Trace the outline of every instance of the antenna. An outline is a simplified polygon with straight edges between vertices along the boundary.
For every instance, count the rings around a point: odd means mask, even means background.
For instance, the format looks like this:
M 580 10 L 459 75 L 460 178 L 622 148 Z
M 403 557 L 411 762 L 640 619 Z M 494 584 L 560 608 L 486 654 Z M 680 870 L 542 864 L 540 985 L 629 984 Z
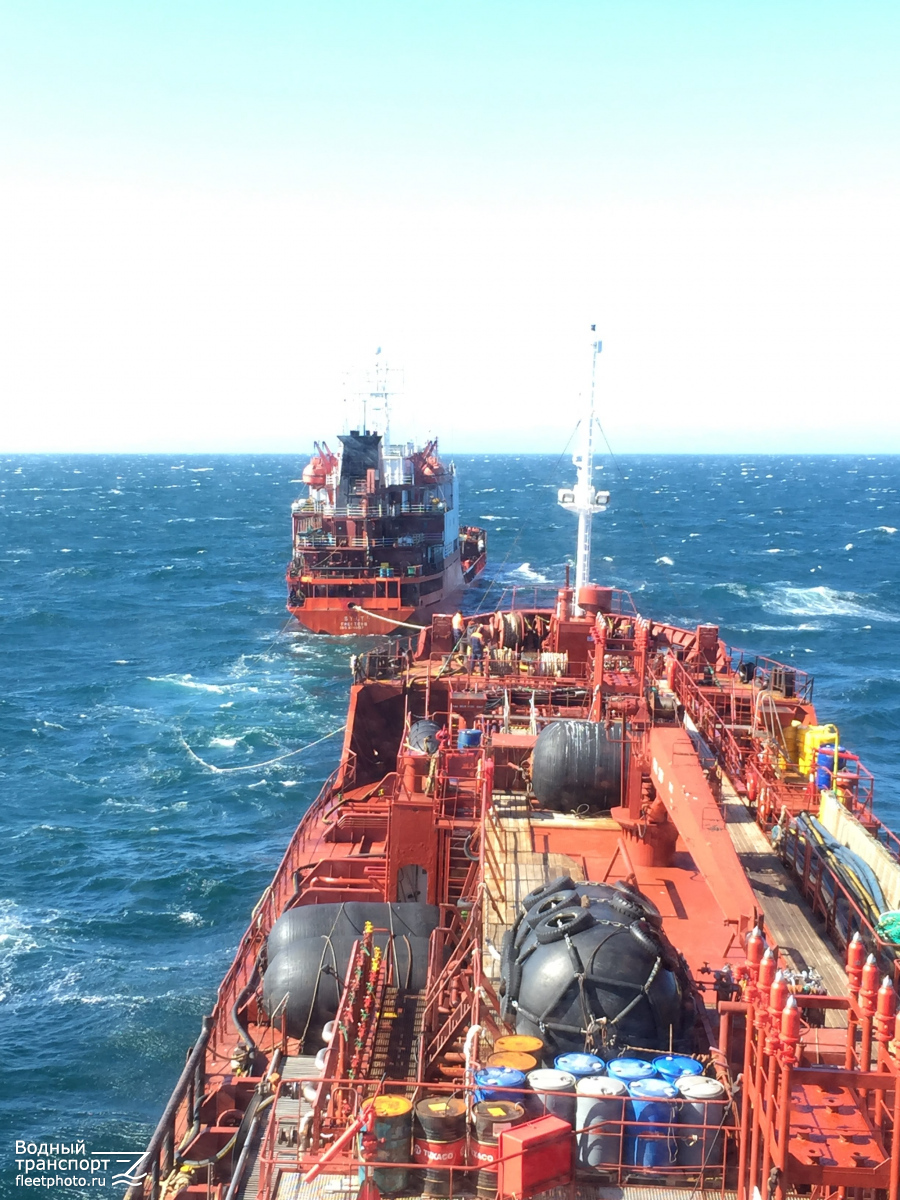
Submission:
M 593 483 L 593 432 L 595 416 L 595 394 L 597 361 L 602 349 L 602 342 L 592 336 L 591 346 L 592 356 L 590 390 L 588 411 L 582 421 L 582 444 L 580 449 L 573 457 L 573 463 L 578 468 L 576 484 L 572 489 L 559 489 L 558 502 L 563 508 L 578 515 L 575 587 L 576 603 L 579 590 L 590 582 L 592 517 L 594 513 L 605 511 L 609 501 L 609 492 L 595 490 Z M 596 325 L 591 325 L 591 334 L 596 335 Z

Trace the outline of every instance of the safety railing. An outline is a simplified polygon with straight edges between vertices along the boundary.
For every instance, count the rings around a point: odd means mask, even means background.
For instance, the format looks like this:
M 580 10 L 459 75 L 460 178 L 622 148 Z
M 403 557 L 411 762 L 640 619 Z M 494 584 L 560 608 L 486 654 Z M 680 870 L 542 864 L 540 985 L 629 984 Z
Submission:
M 499 1135 L 479 1135 L 472 1112 L 481 1095 L 475 1084 L 388 1080 L 367 1082 L 320 1077 L 280 1083 L 261 1154 L 260 1197 L 268 1197 L 277 1178 L 295 1174 L 310 1182 L 321 1172 L 367 1181 L 388 1192 L 409 1195 L 463 1195 L 522 1194 L 524 1180 L 532 1180 L 531 1190 L 545 1191 L 577 1182 L 603 1186 L 643 1185 L 690 1188 L 707 1196 L 726 1194 L 727 1167 L 736 1162 L 739 1131 L 732 1093 L 724 1083 L 715 1102 L 693 1104 L 676 1094 L 649 1107 L 645 1120 L 638 1112 L 640 1104 L 627 1095 L 589 1100 L 573 1091 L 542 1095 L 526 1088 L 504 1088 L 508 1120 Z M 343 1126 L 330 1129 L 328 1145 L 315 1144 L 298 1120 L 296 1136 L 285 1137 L 285 1123 L 275 1120 L 279 1100 L 308 1085 L 352 1097 Z M 461 1132 L 444 1141 L 422 1126 L 414 1113 L 391 1124 L 391 1132 L 377 1141 L 371 1104 L 376 1097 L 400 1096 L 413 1103 L 461 1096 L 469 1115 Z M 529 1125 L 549 1118 L 541 1143 L 529 1144 Z
M 673 690 L 699 731 L 715 754 L 728 775 L 734 780 L 742 781 L 744 768 L 744 756 L 726 721 L 709 701 L 681 662 L 670 660 L 671 682 Z

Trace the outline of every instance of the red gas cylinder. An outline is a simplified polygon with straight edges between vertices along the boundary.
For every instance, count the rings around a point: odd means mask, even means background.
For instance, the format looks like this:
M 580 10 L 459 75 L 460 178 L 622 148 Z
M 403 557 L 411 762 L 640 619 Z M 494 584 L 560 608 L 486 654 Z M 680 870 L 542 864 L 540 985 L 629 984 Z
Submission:
M 870 954 L 863 967 L 859 996 L 860 1007 L 866 1016 L 874 1016 L 876 1009 L 876 1003 L 879 985 L 879 974 L 877 965 L 874 955 Z
M 875 1028 L 877 1041 L 882 1045 L 887 1046 L 891 1038 L 894 1026 L 897 1004 L 897 997 L 889 976 L 885 975 L 878 992 L 876 1002 Z
M 784 1064 L 794 1063 L 797 1061 L 796 1048 L 800 1039 L 800 1014 L 795 998 L 792 994 L 788 998 L 781 1015 L 781 1057 Z
M 866 958 L 866 947 L 860 936 L 859 932 L 855 932 L 847 948 L 847 972 L 850 995 L 855 999 L 859 991 L 862 975 L 862 971 Z
M 760 964 L 766 949 L 765 941 L 759 928 L 755 926 L 749 936 L 746 948 L 746 956 L 751 980 L 755 984 L 758 977 Z
M 776 959 L 770 948 L 766 948 L 765 952 L 759 965 L 758 978 L 758 986 L 761 992 L 766 993 L 771 989 L 776 978 Z M 783 1007 L 784 999 L 778 1006 L 777 1011 L 779 1015 Z

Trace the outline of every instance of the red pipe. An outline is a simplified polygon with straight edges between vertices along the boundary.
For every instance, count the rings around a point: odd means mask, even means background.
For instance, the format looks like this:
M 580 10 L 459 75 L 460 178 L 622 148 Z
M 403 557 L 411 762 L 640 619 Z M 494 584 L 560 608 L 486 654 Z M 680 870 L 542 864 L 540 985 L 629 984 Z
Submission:
M 348 1144 L 365 1123 L 373 1108 L 373 1102 L 370 1102 L 363 1106 L 355 1120 L 347 1128 L 324 1152 L 313 1166 L 302 1178 L 302 1183 L 307 1184 L 313 1181 L 344 1146 Z

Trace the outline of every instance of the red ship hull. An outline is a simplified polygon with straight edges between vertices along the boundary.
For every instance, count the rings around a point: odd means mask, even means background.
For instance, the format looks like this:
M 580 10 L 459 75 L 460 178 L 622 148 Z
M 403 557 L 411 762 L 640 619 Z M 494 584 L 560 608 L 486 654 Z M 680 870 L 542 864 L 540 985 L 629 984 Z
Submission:
M 460 657 L 450 615 L 436 616 L 413 644 L 365 655 L 351 694 L 340 765 L 304 816 L 258 906 L 142 1165 L 146 1178 L 130 1194 L 156 1200 L 177 1185 L 183 1200 L 314 1200 L 363 1186 L 396 1195 L 515 1197 L 544 1194 L 600 1200 L 612 1193 L 648 1200 L 666 1186 L 694 1196 L 785 1199 L 811 1187 L 821 1200 L 900 1199 L 900 1045 L 894 1023 L 899 958 L 804 822 L 809 809 L 855 823 L 857 843 L 870 838 L 896 872 L 899 843 L 873 816 L 871 775 L 818 724 L 808 676 L 794 667 L 738 656 L 709 625 L 690 630 L 642 619 L 626 594 L 594 587 L 559 591 L 556 606 L 468 618 L 491 629 L 484 657 Z M 380 1097 L 389 1116 L 460 1097 L 477 1104 L 473 1061 L 485 1066 L 508 1035 L 537 1044 L 550 1065 L 572 1039 L 607 1064 L 684 1057 L 716 1103 L 670 1119 L 620 1106 L 599 1164 L 582 1161 L 595 1126 L 576 1119 L 583 1083 L 557 1084 L 568 1117 L 535 1115 L 536 1082 L 506 1082 L 532 1116 L 492 1152 L 457 1098 L 462 1134 L 430 1137 L 409 1121 L 389 1157 L 370 1122 Z M 549 787 L 541 752 L 560 732 L 569 750 L 557 763 L 569 792 Z M 585 776 L 567 775 L 593 745 L 602 751 Z M 337 933 L 358 909 L 357 933 Z M 548 981 L 546 1006 L 528 991 Z M 825 940 L 816 913 L 841 952 Z M 410 909 L 427 924 L 414 929 Z

